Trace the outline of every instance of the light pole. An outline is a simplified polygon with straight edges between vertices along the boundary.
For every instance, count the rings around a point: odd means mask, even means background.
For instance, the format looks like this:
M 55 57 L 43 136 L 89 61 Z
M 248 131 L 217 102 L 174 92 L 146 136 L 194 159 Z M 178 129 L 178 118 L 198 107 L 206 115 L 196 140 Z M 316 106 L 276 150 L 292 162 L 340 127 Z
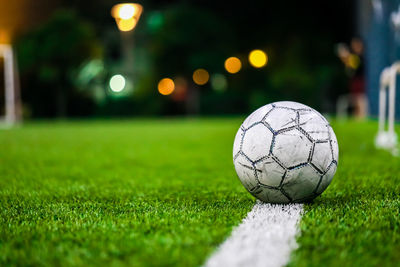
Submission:
M 9 33 L 4 31 L 0 31 L 0 56 L 3 60 L 3 65 L 4 85 L 4 117 L 0 116 L 0 128 L 12 126 L 12 125 L 21 120 L 22 114 L 21 102 L 20 95 L 19 78 L 17 64 L 13 47 L 11 43 L 11 39 Z
M 142 5 L 135 3 L 121 3 L 113 6 L 111 10 L 111 14 L 114 18 L 119 29 L 121 34 L 122 52 L 124 63 L 124 72 L 128 74 L 129 76 L 133 75 L 133 61 L 134 63 L 133 54 L 133 37 L 131 32 L 136 26 L 142 13 L 143 9 Z

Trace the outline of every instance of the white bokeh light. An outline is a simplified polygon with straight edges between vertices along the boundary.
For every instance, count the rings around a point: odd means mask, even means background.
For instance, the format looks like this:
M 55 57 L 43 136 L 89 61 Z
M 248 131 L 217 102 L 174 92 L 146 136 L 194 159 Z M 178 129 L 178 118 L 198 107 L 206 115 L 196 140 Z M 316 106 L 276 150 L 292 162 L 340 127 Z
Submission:
M 121 19 L 126 19 L 124 20 L 130 19 L 134 16 L 135 12 L 135 7 L 133 5 L 125 4 L 127 5 L 123 5 L 119 10 L 119 15 Z
M 126 82 L 125 78 L 122 75 L 118 74 L 113 76 L 112 76 L 109 83 L 110 87 L 113 92 L 120 92 L 125 88 Z

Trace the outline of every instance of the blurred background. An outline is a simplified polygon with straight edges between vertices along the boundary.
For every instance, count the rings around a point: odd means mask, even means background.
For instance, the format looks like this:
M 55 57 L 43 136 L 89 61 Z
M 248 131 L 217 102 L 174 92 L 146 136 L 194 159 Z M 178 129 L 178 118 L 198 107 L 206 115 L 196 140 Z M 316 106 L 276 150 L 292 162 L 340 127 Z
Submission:
M 360 118 L 375 117 L 378 112 L 379 75 L 383 68 L 394 62 L 400 55 L 400 0 L 321 1 L 251 1 L 241 2 L 211 1 L 161 1 L 151 0 L 136 2 L 141 5 L 117 5 L 121 2 L 106 0 L 71 1 L 63 0 L 46 1 L 42 0 L 0 0 L 0 113 L 7 116 L 7 109 L 16 114 L 9 120 L 47 118 L 88 117 L 106 117 L 246 114 L 260 106 L 274 101 L 287 100 L 302 102 L 326 113 L 343 115 L 352 114 Z

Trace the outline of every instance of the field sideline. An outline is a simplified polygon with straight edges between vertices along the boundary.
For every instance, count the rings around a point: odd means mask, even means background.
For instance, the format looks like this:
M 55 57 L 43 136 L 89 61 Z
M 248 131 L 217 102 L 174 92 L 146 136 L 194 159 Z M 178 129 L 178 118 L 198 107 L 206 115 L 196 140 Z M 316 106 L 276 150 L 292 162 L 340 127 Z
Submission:
M 28 123 L 19 128 L 0 132 L 0 265 L 81 266 L 87 265 L 176 266 L 200 266 L 252 208 L 255 201 L 244 189 L 236 176 L 232 162 L 232 145 L 234 136 L 241 123 L 241 118 L 221 119 L 188 119 L 87 122 Z M 400 262 L 400 159 L 392 157 L 388 152 L 374 150 L 373 139 L 377 129 L 377 122 L 350 122 L 332 123 L 339 142 L 340 155 L 338 171 L 331 185 L 323 195 L 305 206 L 306 213 L 300 222 L 301 236 L 297 239 L 300 246 L 293 254 L 290 266 L 369 266 L 373 265 L 392 266 Z

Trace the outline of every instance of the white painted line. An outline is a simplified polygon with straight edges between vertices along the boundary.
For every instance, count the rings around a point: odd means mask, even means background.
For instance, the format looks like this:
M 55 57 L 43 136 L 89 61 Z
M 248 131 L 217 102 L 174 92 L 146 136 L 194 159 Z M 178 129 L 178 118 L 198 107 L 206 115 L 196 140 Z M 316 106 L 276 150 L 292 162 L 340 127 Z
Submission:
M 231 236 L 217 249 L 216 253 L 209 258 L 205 265 L 207 267 L 218 267 L 225 266 L 234 267 L 249 266 L 256 267 L 260 266 L 267 267 L 273 267 L 284 266 L 289 262 L 291 251 L 297 248 L 296 237 L 298 233 L 298 226 L 303 210 L 303 204 L 270 204 L 257 202 L 242 223 L 233 231 Z

